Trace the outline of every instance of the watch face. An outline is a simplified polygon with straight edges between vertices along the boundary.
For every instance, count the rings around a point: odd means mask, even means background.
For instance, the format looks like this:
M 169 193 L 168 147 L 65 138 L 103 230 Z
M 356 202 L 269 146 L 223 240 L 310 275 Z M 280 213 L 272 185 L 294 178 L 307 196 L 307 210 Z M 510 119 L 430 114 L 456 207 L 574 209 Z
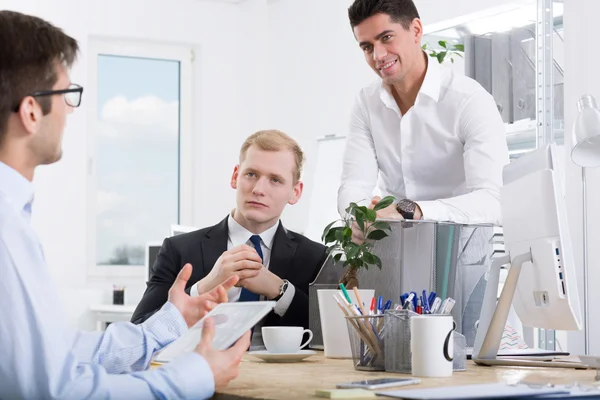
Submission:
M 397 208 L 399 213 L 406 219 L 413 219 L 414 217 L 414 211 L 416 207 L 416 203 L 412 201 L 407 199 L 403 199 L 398 202 Z
M 403 211 L 410 212 L 414 212 L 415 208 L 415 204 L 413 201 L 406 199 L 404 199 L 399 202 L 400 207 Z

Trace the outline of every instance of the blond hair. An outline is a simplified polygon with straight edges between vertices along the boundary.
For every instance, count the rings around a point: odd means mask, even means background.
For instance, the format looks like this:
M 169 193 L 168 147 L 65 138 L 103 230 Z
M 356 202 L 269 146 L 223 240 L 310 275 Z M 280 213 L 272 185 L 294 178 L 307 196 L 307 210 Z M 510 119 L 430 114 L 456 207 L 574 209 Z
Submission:
M 278 130 L 262 130 L 253 134 L 246 139 L 242 145 L 240 152 L 239 160 L 240 164 L 243 162 L 247 151 L 250 147 L 254 145 L 260 149 L 266 151 L 275 151 L 288 150 L 292 152 L 295 158 L 295 170 L 293 171 L 294 183 L 297 183 L 300 179 L 304 162 L 304 154 L 298 143 L 293 138 Z

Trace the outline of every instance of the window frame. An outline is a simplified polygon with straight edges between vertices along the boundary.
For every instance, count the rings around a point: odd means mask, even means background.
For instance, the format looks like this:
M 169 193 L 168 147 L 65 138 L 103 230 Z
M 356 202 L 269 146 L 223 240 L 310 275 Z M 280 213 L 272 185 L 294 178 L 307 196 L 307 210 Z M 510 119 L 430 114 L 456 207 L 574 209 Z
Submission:
M 98 104 L 98 55 L 109 55 L 178 61 L 180 66 L 179 83 L 180 87 L 179 128 L 179 221 L 169 222 L 192 226 L 193 218 L 193 88 L 193 72 L 194 52 L 192 47 L 180 44 L 154 42 L 131 39 L 96 37 L 90 37 L 88 51 L 88 84 L 85 90 L 87 94 L 83 100 L 86 108 L 87 124 L 87 199 L 87 243 L 86 260 L 88 281 L 121 278 L 145 279 L 146 265 L 96 265 L 97 183 L 95 165 L 97 148 L 96 144 L 98 120 L 97 108 Z M 169 234 L 169 224 L 165 224 L 165 237 Z M 165 238 L 157 238 L 154 240 L 161 240 Z

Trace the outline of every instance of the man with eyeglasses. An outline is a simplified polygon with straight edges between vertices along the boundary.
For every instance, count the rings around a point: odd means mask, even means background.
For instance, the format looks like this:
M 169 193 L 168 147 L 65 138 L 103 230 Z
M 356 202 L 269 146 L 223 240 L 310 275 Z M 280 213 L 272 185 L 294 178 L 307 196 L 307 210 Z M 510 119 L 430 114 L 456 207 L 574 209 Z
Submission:
M 223 386 L 237 376 L 239 362 L 249 343 L 249 332 L 227 351 L 213 350 L 214 322 L 204 323 L 202 341 L 195 350 L 158 369 L 147 371 L 153 353 L 172 342 L 218 303 L 227 301 L 226 291 L 238 282 L 239 277 L 233 276 L 209 292 L 193 298 L 184 292 L 192 270 L 191 264 L 184 266 L 169 291 L 167 303 L 153 316 L 139 326 L 126 322 L 112 323 L 104 333 L 68 330 L 56 289 L 49 283 L 52 279 L 45 262 L 42 246 L 30 224 L 34 194 L 32 182 L 36 166 L 57 162 L 62 156 L 61 141 L 67 115 L 80 105 L 83 88 L 70 83 L 68 72 L 78 53 L 77 42 L 52 25 L 38 18 L 8 11 L 0 11 L 0 147 L 0 399 L 43 399 L 123 398 L 208 398 L 214 393 L 215 387 Z

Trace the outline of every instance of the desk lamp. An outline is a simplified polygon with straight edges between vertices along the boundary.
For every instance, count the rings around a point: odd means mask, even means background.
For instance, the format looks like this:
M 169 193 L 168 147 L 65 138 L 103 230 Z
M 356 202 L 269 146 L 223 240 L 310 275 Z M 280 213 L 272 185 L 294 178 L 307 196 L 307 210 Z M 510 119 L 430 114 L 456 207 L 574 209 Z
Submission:
M 582 168 L 582 198 L 583 220 L 583 265 L 584 305 L 584 331 L 585 355 L 589 355 L 589 291 L 587 229 L 587 209 L 586 186 L 586 167 L 600 167 L 600 111 L 597 106 L 595 98 L 589 94 L 585 94 L 577 101 L 578 114 L 573 125 L 571 159 L 574 163 Z

